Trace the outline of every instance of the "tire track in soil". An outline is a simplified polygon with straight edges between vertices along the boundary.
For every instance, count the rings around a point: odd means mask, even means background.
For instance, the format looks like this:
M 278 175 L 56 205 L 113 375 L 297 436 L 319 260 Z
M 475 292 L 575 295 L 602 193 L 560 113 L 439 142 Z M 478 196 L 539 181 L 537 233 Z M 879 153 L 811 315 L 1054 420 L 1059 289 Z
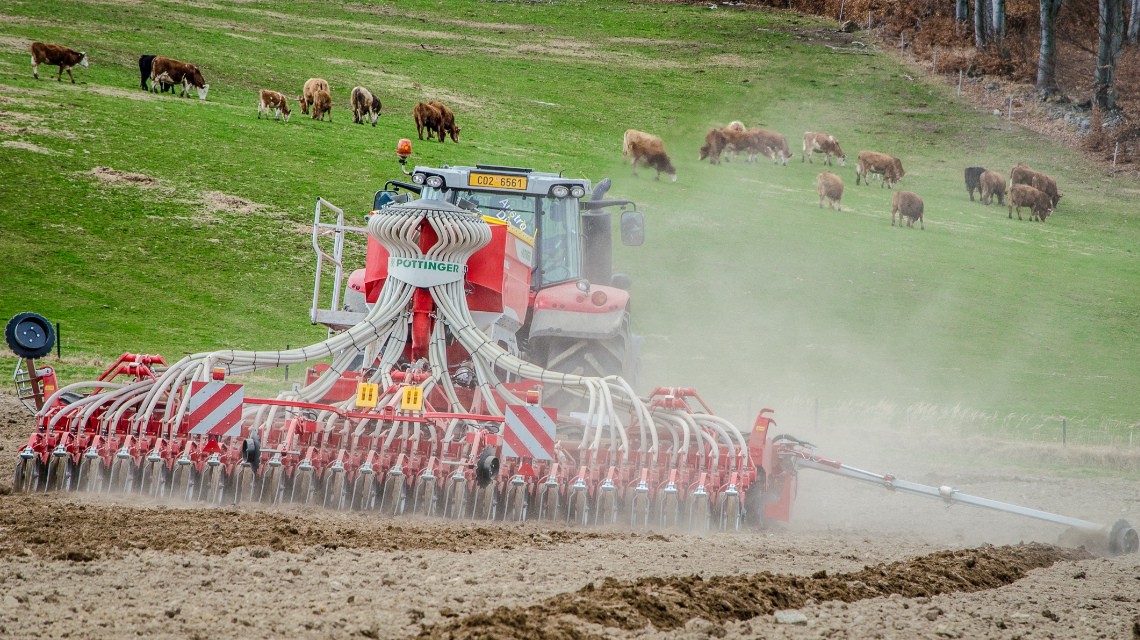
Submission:
M 800 609 L 810 600 L 851 602 L 896 594 L 912 599 L 956 592 L 975 592 L 1006 586 L 1026 576 L 1031 570 L 1050 566 L 1061 560 L 1073 561 L 1093 558 L 1087 551 L 1034 544 L 940 552 L 894 563 L 868 566 L 860 572 L 829 575 L 823 570 L 809 577 L 763 573 L 735 576 L 648 577 L 630 581 L 606 578 L 600 586 L 590 584 L 576 592 L 560 594 L 528 607 L 501 607 L 489 613 L 468 616 L 452 622 L 426 627 L 415 637 L 427 639 L 495 638 L 499 640 L 580 640 L 605 637 L 589 631 L 593 625 L 631 631 L 651 627 L 663 631 L 677 630 L 698 617 L 718 624 L 730 621 L 743 621 L 785 609 Z
M 0 497 L 0 557 L 23 554 L 26 548 L 39 557 L 83 561 L 92 560 L 113 550 L 148 549 L 163 551 L 196 551 L 207 554 L 224 554 L 240 546 L 298 553 L 315 545 L 333 549 L 340 547 L 385 551 L 438 550 L 462 553 L 478 550 L 538 547 L 590 539 L 626 540 L 636 537 L 666 540 L 662 535 L 554 530 L 531 524 L 519 525 L 489 524 L 449 521 L 385 520 L 368 513 L 339 513 L 316 509 L 291 509 L 279 511 L 257 511 L 234 508 L 177 508 L 147 505 L 98 504 L 99 497 L 84 502 L 71 497 L 13 495 Z

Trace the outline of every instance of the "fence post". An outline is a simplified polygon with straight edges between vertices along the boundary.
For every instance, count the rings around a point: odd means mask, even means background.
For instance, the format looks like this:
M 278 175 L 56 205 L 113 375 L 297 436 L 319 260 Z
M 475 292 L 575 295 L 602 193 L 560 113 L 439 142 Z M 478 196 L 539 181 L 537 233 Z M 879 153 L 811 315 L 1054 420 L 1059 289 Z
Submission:
M 1119 141 L 1116 141 L 1113 158 L 1113 168 L 1115 168 L 1116 167 L 1118 151 L 1119 151 Z
M 868 10 L 867 19 L 867 30 L 870 31 L 871 29 L 871 12 L 872 11 Z
M 905 33 L 900 31 L 900 55 L 905 55 Z
M 1067 440 L 1067 419 L 1063 417 L 1062 421 L 1063 425 L 1062 432 L 1062 442 L 1063 446 L 1066 446 Z
M 845 4 L 845 0 L 841 0 L 841 8 L 839 16 L 839 21 L 842 25 L 844 12 Z
M 960 68 L 959 73 L 959 80 L 957 94 L 960 98 L 962 85 L 963 72 Z
M 1007 115 L 1007 121 L 1011 121 L 1012 109 L 1012 95 L 1009 96 Z
M 61 359 L 61 343 L 62 345 L 61 336 L 61 323 L 56 321 L 56 339 L 57 355 L 57 359 Z
M 932 75 L 936 75 L 937 61 L 937 50 L 935 50 L 933 56 L 932 71 Z

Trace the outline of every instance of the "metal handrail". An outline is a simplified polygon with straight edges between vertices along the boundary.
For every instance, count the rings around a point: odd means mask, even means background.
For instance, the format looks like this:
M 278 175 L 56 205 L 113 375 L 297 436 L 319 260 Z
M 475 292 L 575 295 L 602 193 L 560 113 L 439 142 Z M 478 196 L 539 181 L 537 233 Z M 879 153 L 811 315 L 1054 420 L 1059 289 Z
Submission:
M 344 275 L 343 259 L 345 232 L 368 233 L 366 228 L 348 226 L 344 225 L 344 211 L 318 196 L 315 208 L 312 238 L 312 244 L 317 257 L 313 298 L 310 314 L 311 323 L 316 325 L 319 308 L 319 297 L 324 261 L 330 261 L 335 267 L 333 278 L 330 310 L 335 311 L 339 308 Z M 318 241 L 320 237 L 327 236 L 330 232 L 333 236 L 332 256 L 325 252 L 321 247 Z M 321 222 L 322 207 L 327 207 L 335 212 L 337 216 L 335 224 Z

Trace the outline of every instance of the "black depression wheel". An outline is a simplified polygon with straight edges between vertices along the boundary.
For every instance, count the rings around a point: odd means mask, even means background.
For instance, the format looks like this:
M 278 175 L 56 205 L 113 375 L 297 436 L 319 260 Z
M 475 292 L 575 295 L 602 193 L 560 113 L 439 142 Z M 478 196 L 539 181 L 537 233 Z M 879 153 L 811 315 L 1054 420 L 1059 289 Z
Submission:
M 16 355 L 22 358 L 37 359 L 49 354 L 54 346 L 56 337 L 53 325 L 45 318 L 37 313 L 25 312 L 17 315 L 10 319 L 5 330 L 6 343 Z

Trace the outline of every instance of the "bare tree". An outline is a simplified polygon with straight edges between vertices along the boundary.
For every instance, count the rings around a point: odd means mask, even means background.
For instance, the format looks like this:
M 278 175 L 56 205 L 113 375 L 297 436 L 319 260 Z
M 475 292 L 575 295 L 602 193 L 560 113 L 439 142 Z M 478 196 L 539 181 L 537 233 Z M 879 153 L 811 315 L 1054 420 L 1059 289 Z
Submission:
M 980 48 L 986 47 L 989 43 L 991 30 L 990 23 L 991 16 L 989 0 L 974 0 L 975 45 Z
M 1055 91 L 1056 48 L 1056 19 L 1063 0 L 1039 0 L 1040 8 L 1040 47 L 1036 88 L 1040 92 L 1046 94 Z
M 1102 109 L 1109 110 L 1115 107 L 1116 95 L 1114 85 L 1116 64 L 1122 48 L 1124 25 L 1123 7 L 1125 0 L 1099 0 L 1099 43 L 1097 55 L 1097 66 L 1094 74 L 1095 82 L 1094 103 Z
M 1128 39 L 1131 44 L 1136 45 L 1140 39 L 1140 0 L 1133 0 L 1131 5 L 1130 22 L 1128 28 Z
M 992 9 L 991 32 L 991 42 L 1000 45 L 1005 35 L 1006 0 L 991 0 Z
M 966 22 L 969 18 L 969 0 L 957 0 L 956 5 L 956 20 L 959 22 Z M 1135 1 L 1140 2 L 1140 0 Z

